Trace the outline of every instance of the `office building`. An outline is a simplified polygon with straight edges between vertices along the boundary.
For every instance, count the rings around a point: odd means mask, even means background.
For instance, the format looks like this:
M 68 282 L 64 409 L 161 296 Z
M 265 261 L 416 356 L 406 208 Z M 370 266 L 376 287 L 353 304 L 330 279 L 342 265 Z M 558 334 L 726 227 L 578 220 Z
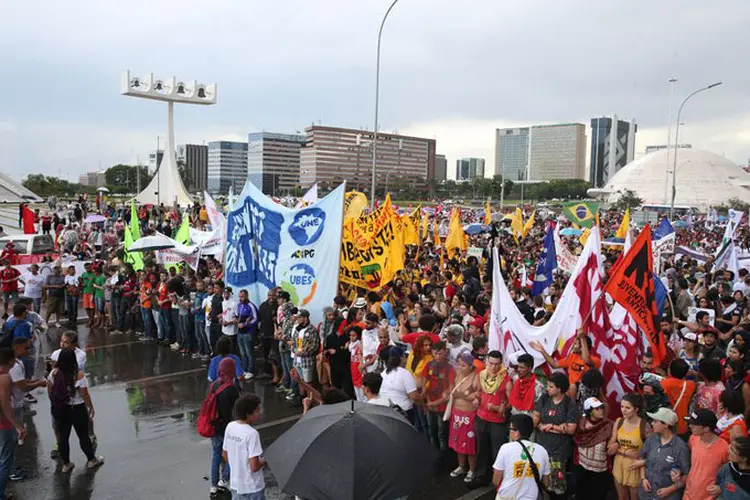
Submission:
M 160 149 L 158 150 L 150 151 L 149 153 L 148 170 L 150 174 L 155 173 L 157 169 L 160 165 L 162 161 L 164 153 L 164 150 Z
M 586 179 L 585 167 L 586 141 L 585 125 L 578 123 L 565 123 L 549 125 L 537 125 L 529 127 L 496 129 L 495 173 L 515 182 L 522 181 L 543 181 L 565 179 Z
M 207 190 L 208 158 L 208 146 L 204 145 L 187 144 L 177 145 L 176 154 L 176 160 L 186 188 L 189 192 L 201 194 Z
M 79 182 L 82 186 L 93 187 L 100 187 L 105 186 L 106 182 L 105 173 L 103 170 L 98 172 L 90 172 L 83 174 L 79 175 Z
M 252 182 L 267 195 L 274 196 L 285 194 L 300 185 L 300 151 L 307 139 L 305 135 L 297 135 L 260 132 L 248 135 L 247 169 L 248 179 Z
M 440 154 L 435 154 L 435 180 L 438 182 L 444 182 L 447 178 L 447 160 L 445 155 Z
M 618 119 L 616 114 L 609 117 L 600 117 L 591 119 L 591 154 L 589 174 L 589 182 L 596 188 L 602 187 L 622 168 L 634 160 L 635 140 L 635 135 L 638 129 L 634 119 L 630 122 Z
M 208 144 L 207 183 L 209 193 L 227 195 L 230 186 L 234 186 L 234 192 L 239 193 L 242 189 L 247 178 L 247 152 L 248 146 L 247 142 L 213 141 Z
M 526 179 L 526 173 L 528 168 L 529 152 L 529 134 L 530 128 L 516 128 L 496 129 L 495 160 L 495 174 L 512 181 L 516 181 Z
M 650 145 L 645 148 L 645 154 L 649 154 L 658 151 L 667 149 L 667 145 Z M 693 147 L 691 144 L 678 144 L 678 148 L 682 149 L 685 148 L 689 149 Z M 674 145 L 668 146 L 672 149 L 674 149 Z
M 346 179 L 349 188 L 369 193 L 371 184 L 372 154 L 372 132 L 361 130 L 314 125 L 306 129 L 307 139 L 300 156 L 300 183 L 304 189 L 316 182 L 323 191 L 334 188 Z M 382 193 L 386 187 L 406 184 L 427 191 L 429 179 L 435 179 L 436 140 L 378 132 L 377 141 L 376 192 Z
M 456 161 L 456 181 L 469 181 L 475 178 L 484 178 L 485 160 L 481 158 L 461 158 Z

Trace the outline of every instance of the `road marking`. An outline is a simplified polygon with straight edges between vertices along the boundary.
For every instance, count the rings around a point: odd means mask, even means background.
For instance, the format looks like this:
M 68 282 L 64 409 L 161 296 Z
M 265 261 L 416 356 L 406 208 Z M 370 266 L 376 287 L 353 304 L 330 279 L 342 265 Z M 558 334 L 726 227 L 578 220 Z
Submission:
M 479 498 L 488 493 L 493 491 L 493 486 L 487 486 L 485 487 L 479 488 L 471 491 L 457 498 L 456 500 L 475 500 Z
M 254 426 L 256 430 L 260 430 L 272 427 L 297 420 L 301 418 L 303 414 L 298 414 L 292 416 L 278 419 L 267 422 Z
M 158 375 L 124 382 L 128 385 L 131 385 L 157 380 L 172 378 L 176 376 L 192 374 L 192 373 L 205 372 L 207 368 L 203 367 L 198 368 L 176 372 L 168 374 Z

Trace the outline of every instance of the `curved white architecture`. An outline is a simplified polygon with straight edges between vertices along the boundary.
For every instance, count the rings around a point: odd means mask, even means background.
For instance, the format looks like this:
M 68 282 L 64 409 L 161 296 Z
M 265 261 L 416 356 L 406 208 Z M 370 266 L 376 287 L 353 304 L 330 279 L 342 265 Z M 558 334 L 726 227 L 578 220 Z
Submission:
M 677 154 L 677 171 L 675 207 L 691 206 L 705 211 L 710 206 L 721 205 L 731 198 L 747 199 L 750 195 L 750 175 L 732 161 L 707 151 L 694 149 L 680 148 Z M 671 201 L 671 175 L 674 151 L 672 148 L 667 164 L 667 150 L 660 150 L 635 160 L 624 167 L 611 178 L 605 187 L 595 192 L 608 202 L 615 202 L 626 188 L 632 190 L 647 204 L 669 205 Z

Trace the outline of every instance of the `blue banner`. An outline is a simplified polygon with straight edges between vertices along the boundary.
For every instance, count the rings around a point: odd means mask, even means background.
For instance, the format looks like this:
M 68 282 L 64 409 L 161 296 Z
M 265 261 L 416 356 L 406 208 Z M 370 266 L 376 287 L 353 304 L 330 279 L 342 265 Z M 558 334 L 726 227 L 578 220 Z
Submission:
M 557 262 L 554 238 L 554 226 L 550 223 L 548 226 L 544 242 L 544 246 L 540 254 L 532 289 L 532 296 L 540 295 L 553 281 L 553 272 L 557 267 Z
M 252 182 L 247 182 L 242 192 L 231 206 L 227 218 L 227 235 L 225 280 L 227 285 L 232 287 L 236 296 L 240 290 L 246 289 L 252 302 L 258 305 L 266 299 L 269 289 L 277 287 L 289 292 L 292 301 L 297 307 L 309 310 L 312 322 L 316 324 L 322 320 L 322 308 L 331 305 L 337 292 L 343 219 L 343 205 L 345 188 L 343 184 L 315 204 L 299 209 L 290 209 L 276 203 L 264 195 Z

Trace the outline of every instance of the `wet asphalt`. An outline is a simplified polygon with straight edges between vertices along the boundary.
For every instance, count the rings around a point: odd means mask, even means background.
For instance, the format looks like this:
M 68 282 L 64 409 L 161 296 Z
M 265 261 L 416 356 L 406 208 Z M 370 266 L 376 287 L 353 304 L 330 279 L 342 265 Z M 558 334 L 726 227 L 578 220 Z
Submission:
M 87 352 L 86 371 L 96 412 L 95 429 L 98 440 L 98 455 L 105 455 L 106 463 L 94 472 L 85 471 L 85 459 L 73 432 L 71 436 L 71 460 L 77 465 L 70 475 L 61 475 L 58 462 L 50 458 L 54 440 L 46 390 L 33 391 L 39 402 L 30 406 L 38 412 L 36 416 L 26 418 L 27 438 L 18 450 L 19 464 L 28 476 L 24 481 L 11 483 L 9 489 L 17 498 L 38 500 L 137 499 L 209 499 L 210 441 L 199 436 L 194 429 L 197 415 L 207 389 L 206 369 L 199 361 L 189 359 L 165 347 L 139 341 L 132 335 L 111 333 L 102 329 L 91 329 L 78 322 L 79 346 Z M 301 415 L 301 409 L 288 406 L 280 395 L 261 380 L 244 384 L 243 391 L 255 392 L 263 400 L 263 419 L 257 424 L 264 448 L 294 424 Z M 469 491 L 460 479 L 450 479 L 447 474 L 456 464 L 450 456 L 419 491 L 408 497 L 413 500 L 487 500 L 495 497 L 489 489 Z M 53 327 L 39 337 L 36 377 L 44 373 L 44 357 L 57 348 L 62 330 Z M 266 497 L 270 500 L 295 498 L 280 492 L 271 470 L 266 470 Z

